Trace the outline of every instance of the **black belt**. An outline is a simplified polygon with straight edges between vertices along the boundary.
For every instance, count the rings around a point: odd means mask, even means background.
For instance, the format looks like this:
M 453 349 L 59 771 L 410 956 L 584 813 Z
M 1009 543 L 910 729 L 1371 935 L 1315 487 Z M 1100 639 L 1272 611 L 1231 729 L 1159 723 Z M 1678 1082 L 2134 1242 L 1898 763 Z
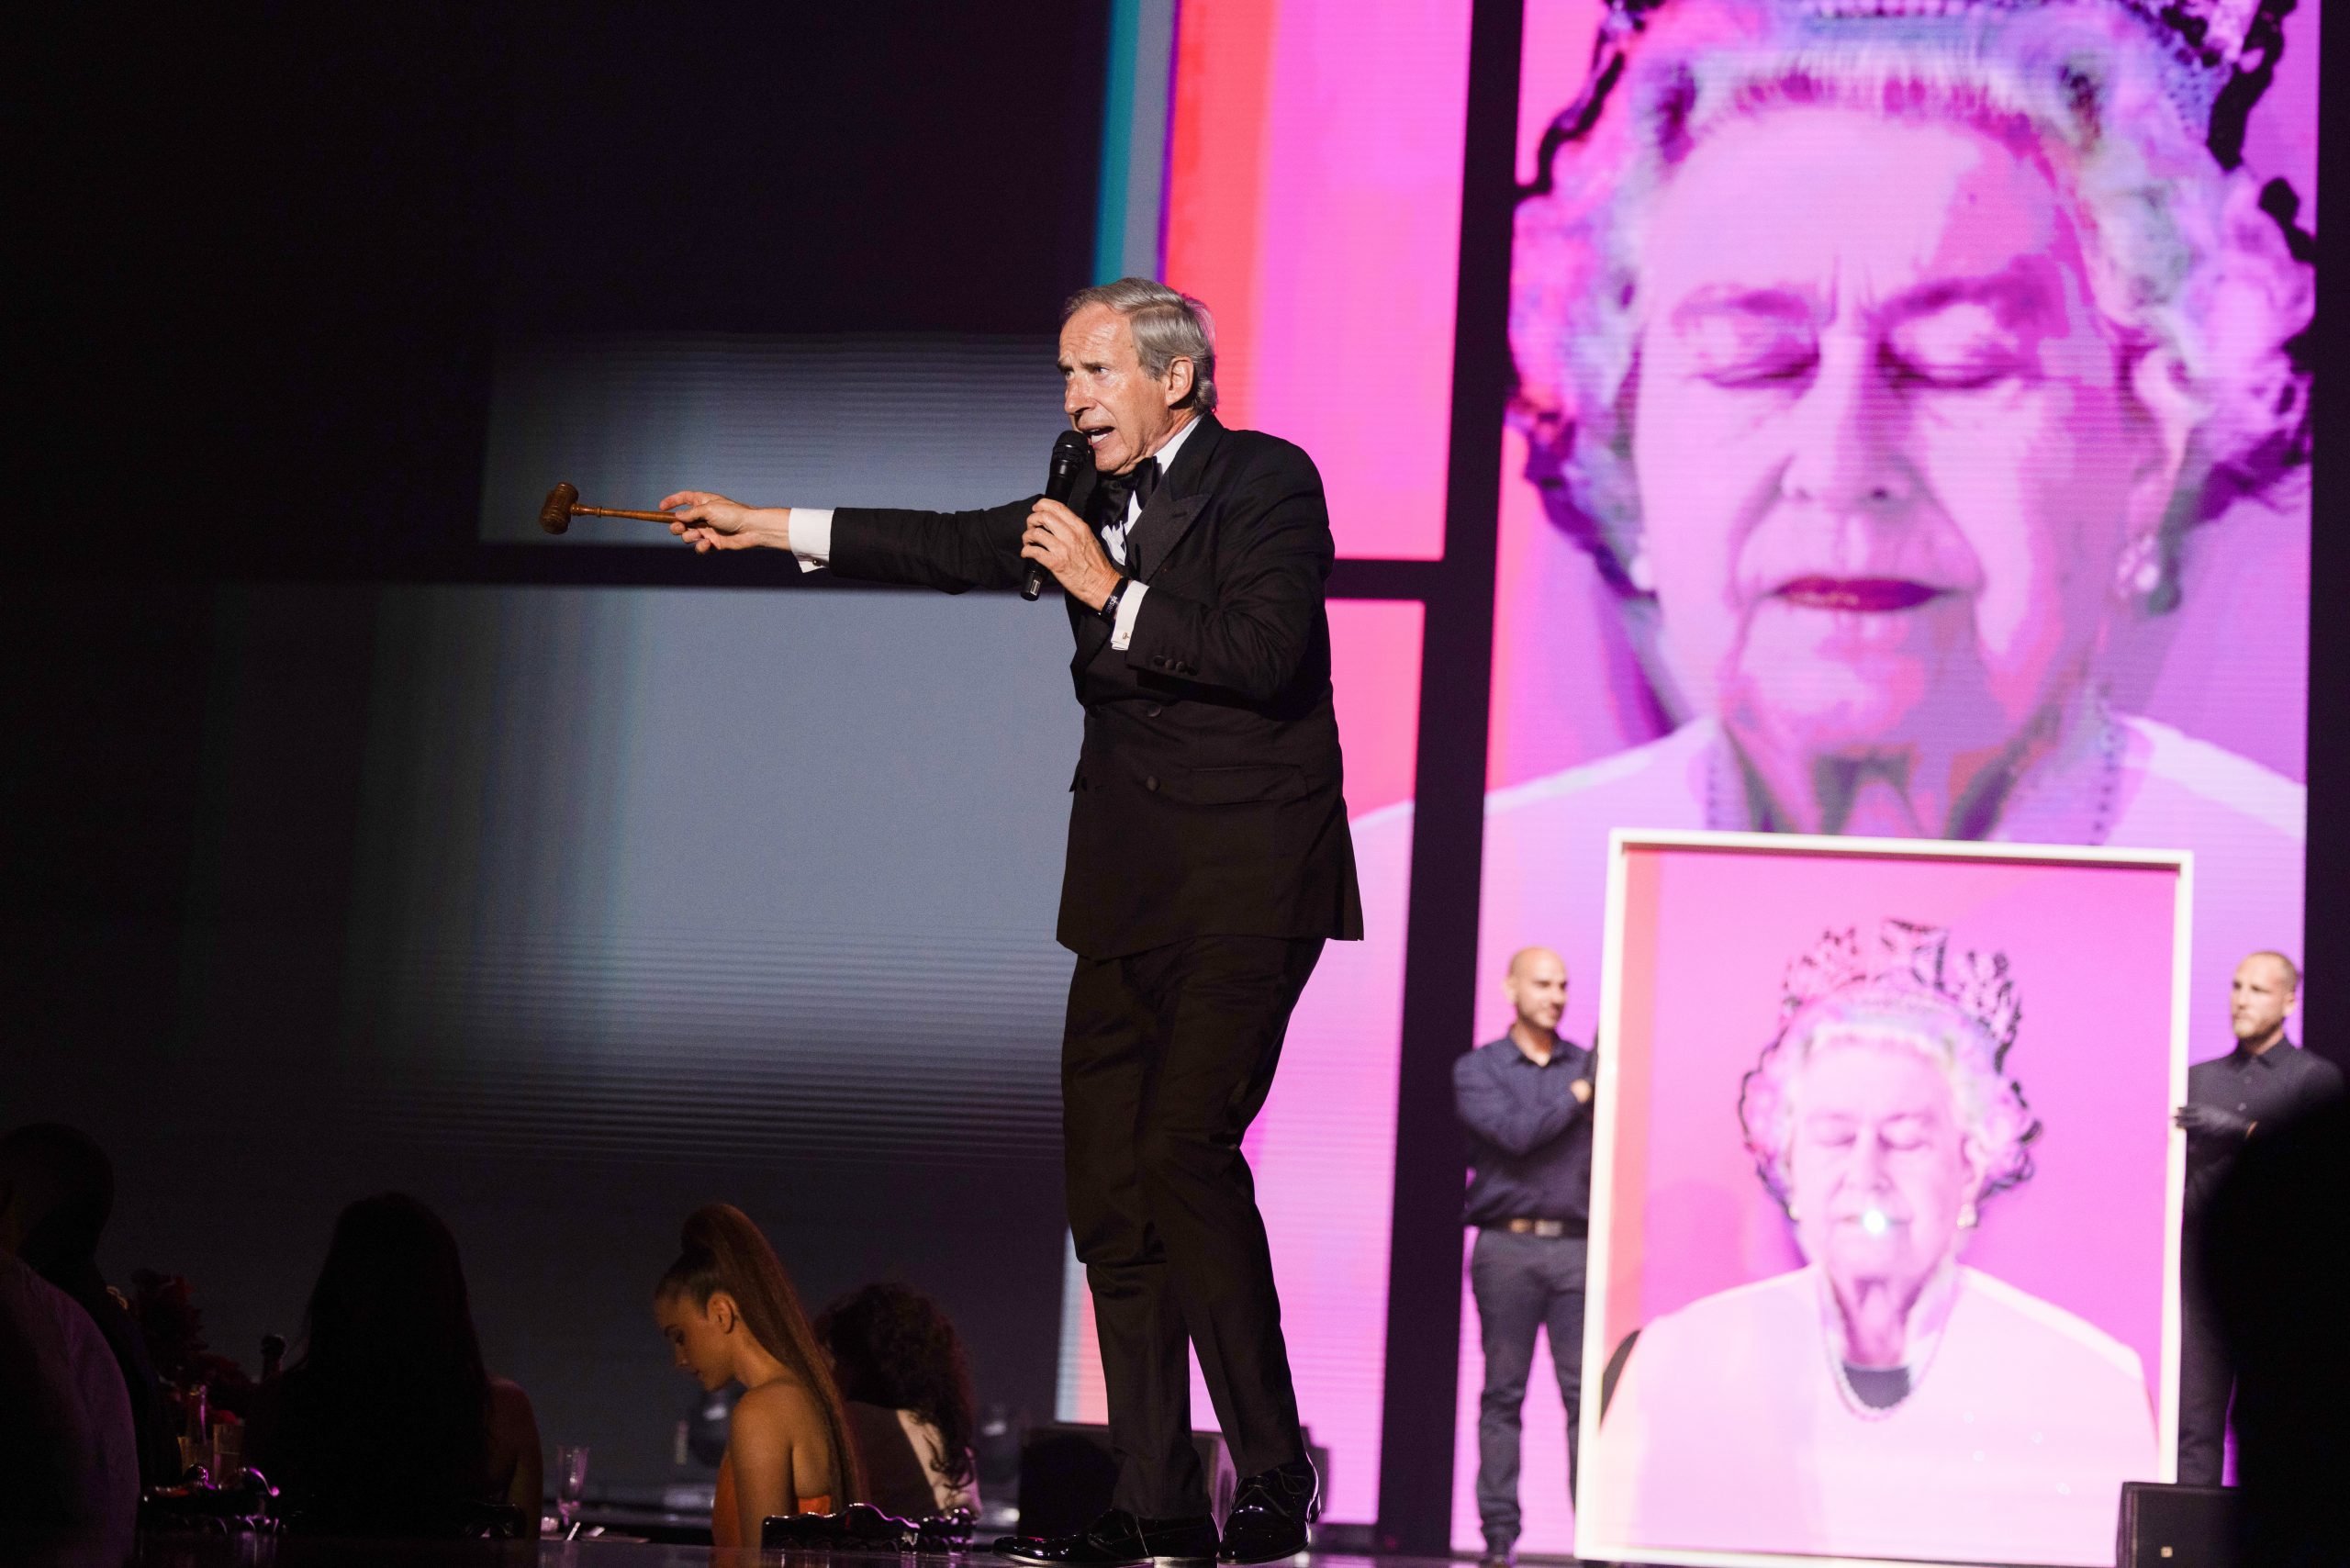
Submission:
M 1514 1217 L 1486 1223 L 1481 1228 L 1521 1235 L 1531 1235 L 1544 1238 L 1583 1237 L 1587 1236 L 1587 1223 L 1583 1220 L 1528 1217 Z

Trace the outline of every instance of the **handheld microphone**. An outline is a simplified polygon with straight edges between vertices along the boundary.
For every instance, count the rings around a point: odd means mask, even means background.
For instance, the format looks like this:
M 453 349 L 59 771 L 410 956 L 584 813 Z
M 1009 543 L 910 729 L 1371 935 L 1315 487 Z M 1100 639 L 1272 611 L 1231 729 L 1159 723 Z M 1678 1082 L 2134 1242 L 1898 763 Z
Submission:
M 1081 464 L 1091 461 L 1091 445 L 1083 434 L 1070 429 L 1058 435 L 1051 451 L 1045 498 L 1057 502 L 1066 502 L 1074 486 Z M 1024 599 L 1033 601 L 1038 599 L 1049 576 L 1044 563 L 1031 559 L 1026 564 L 1026 572 L 1021 591 Z

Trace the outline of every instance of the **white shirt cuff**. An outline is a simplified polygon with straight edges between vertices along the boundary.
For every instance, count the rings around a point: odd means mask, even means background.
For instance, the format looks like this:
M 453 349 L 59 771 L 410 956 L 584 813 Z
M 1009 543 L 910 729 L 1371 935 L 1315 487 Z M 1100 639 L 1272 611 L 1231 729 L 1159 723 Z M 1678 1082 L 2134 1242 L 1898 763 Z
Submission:
M 1113 650 L 1124 651 L 1129 646 L 1143 599 L 1147 590 L 1146 583 L 1130 581 L 1121 599 L 1113 622 L 1110 645 Z
M 831 553 L 831 538 L 834 509 L 792 507 L 788 525 L 793 554 L 803 571 L 811 571 L 828 565 Z

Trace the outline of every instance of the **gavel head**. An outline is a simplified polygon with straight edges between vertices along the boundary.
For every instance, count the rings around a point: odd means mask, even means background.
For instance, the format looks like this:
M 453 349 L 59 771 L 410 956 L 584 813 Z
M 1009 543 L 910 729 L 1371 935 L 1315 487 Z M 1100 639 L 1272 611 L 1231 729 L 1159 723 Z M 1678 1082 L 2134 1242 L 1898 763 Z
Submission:
M 572 510 L 577 501 L 579 493 L 575 486 L 566 481 L 556 485 L 548 494 L 542 507 L 538 520 L 543 529 L 550 534 L 561 534 L 566 532 L 572 516 Z

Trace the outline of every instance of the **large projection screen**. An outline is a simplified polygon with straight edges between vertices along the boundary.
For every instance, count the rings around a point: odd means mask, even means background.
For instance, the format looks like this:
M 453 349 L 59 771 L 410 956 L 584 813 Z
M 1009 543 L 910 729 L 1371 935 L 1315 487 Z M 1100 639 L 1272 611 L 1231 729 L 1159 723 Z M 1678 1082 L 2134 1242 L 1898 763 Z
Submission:
M 1516 379 L 1505 442 L 1481 920 L 1479 1040 L 1509 1025 L 1499 982 L 1511 952 L 1539 944 L 1564 956 L 1572 982 L 1563 1034 L 1591 1044 L 1598 999 L 1607 836 L 1617 828 L 1818 834 L 2192 852 L 2197 866 L 2187 1049 L 2198 1060 L 2226 1052 L 2229 974 L 2253 950 L 2300 951 L 2311 526 L 2307 422 L 2318 57 L 2315 7 L 2159 7 L 2098 0 L 1924 6 L 1529 0 L 1526 8 L 1509 333 Z M 1535 1376 L 1524 1409 L 1518 1549 L 1563 1551 L 1572 1539 L 1564 1415 L 1553 1378 Z M 1453 1541 L 1478 1544 L 1478 1313 L 1464 1282 Z M 1586 1410 L 1603 1369 L 1582 1368 Z

